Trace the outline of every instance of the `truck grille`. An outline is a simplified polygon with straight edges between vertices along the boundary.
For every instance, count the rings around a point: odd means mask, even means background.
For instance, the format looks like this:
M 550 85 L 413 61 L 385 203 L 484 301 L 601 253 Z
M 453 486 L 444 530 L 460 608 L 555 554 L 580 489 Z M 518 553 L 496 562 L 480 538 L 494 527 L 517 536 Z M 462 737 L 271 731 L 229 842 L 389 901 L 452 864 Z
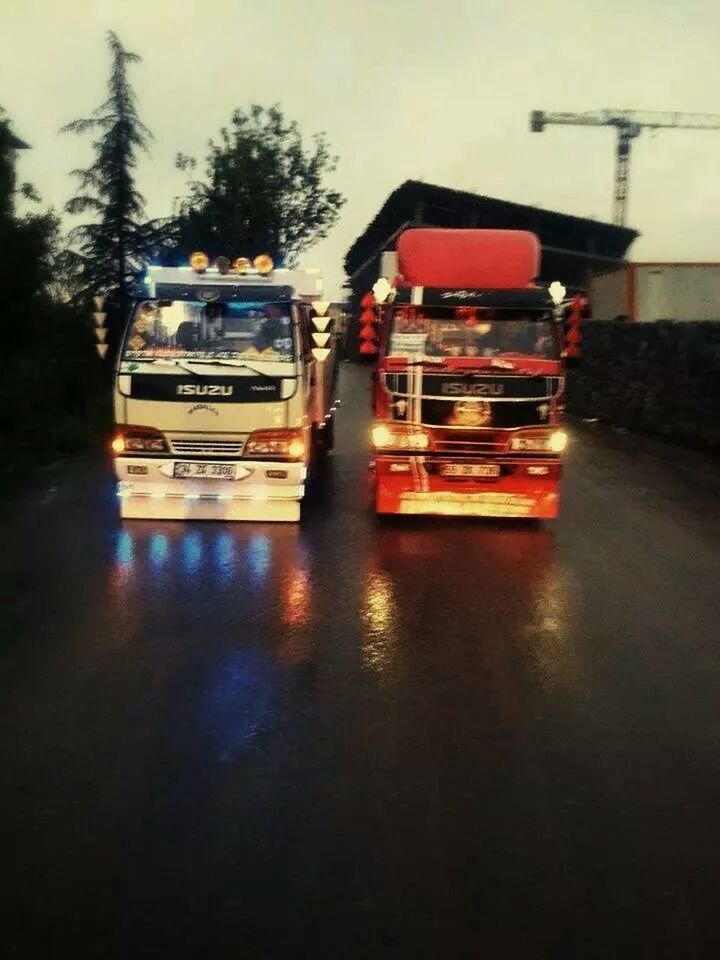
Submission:
M 243 439 L 238 440 L 190 439 L 171 439 L 172 453 L 188 456 L 218 456 L 223 457 L 242 456 L 245 442 Z
M 502 453 L 506 450 L 508 442 L 507 437 L 481 440 L 474 439 L 452 439 L 446 437 L 435 440 L 434 447 L 435 451 L 451 454 L 497 454 Z
M 492 418 L 491 422 L 494 427 L 507 429 L 511 428 L 547 425 L 547 418 L 549 411 L 549 401 L 543 401 L 539 402 L 522 400 L 509 402 L 495 402 L 489 400 Z M 427 425 L 439 426 L 447 424 L 449 418 L 457 401 L 449 401 L 445 399 L 425 399 L 422 403 L 422 422 Z

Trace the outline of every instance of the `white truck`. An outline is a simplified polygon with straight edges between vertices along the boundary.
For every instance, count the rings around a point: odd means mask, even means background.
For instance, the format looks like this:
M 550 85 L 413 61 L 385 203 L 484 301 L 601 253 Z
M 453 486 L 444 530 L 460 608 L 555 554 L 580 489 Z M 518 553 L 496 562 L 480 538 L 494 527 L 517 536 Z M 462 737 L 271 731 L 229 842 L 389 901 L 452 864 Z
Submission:
M 720 320 L 720 263 L 628 263 L 597 274 L 592 278 L 589 295 L 592 318 L 600 320 L 621 320 L 644 322 L 664 320 L 683 321 Z
M 231 261 L 220 257 L 213 268 L 204 254 L 195 253 L 188 268 L 149 267 L 145 279 L 145 295 L 136 302 L 119 351 L 114 382 L 115 435 L 112 444 L 122 518 L 299 521 L 302 500 L 319 456 L 332 449 L 334 433 L 335 345 L 319 272 L 275 269 L 269 256 Z

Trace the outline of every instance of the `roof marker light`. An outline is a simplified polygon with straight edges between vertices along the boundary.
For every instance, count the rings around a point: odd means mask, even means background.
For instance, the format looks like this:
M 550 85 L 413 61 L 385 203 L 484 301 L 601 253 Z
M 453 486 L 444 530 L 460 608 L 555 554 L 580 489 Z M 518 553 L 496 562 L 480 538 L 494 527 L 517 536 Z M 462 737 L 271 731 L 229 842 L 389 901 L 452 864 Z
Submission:
M 274 265 L 272 258 L 266 254 L 261 254 L 254 259 L 253 264 L 258 273 L 262 275 L 266 275 L 272 272 Z
M 218 271 L 221 275 L 225 275 L 229 273 L 231 269 L 231 262 L 227 257 L 223 256 L 219 256 L 216 260 L 215 265 Z
M 558 281 L 555 281 L 549 285 L 548 291 L 554 304 L 558 305 L 562 303 L 565 297 L 567 291 L 564 285 Z
M 384 303 L 387 299 L 392 289 L 387 277 L 382 276 L 377 280 L 372 289 L 377 303 Z
M 191 254 L 189 262 L 192 269 L 198 273 L 204 273 L 207 269 L 209 265 L 209 258 L 204 252 L 196 251 Z
M 247 273 L 251 268 L 252 265 L 250 260 L 244 257 L 240 257 L 235 260 L 234 265 L 234 269 L 236 273 L 241 274 Z

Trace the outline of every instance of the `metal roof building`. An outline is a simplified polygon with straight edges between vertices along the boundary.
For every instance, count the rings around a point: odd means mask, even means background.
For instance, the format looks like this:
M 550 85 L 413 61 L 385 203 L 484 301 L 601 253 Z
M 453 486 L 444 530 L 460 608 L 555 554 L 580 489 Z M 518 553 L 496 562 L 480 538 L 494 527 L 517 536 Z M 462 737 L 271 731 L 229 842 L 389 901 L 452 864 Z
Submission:
M 630 245 L 640 235 L 635 230 L 610 224 L 408 179 L 391 194 L 363 233 L 354 241 L 343 262 L 349 279 L 352 307 L 356 308 L 359 298 L 370 289 L 379 276 L 381 252 L 394 248 L 396 236 L 406 228 L 414 226 L 485 228 L 530 230 L 539 236 L 543 250 L 540 281 L 561 280 L 570 291 L 586 291 L 593 272 L 622 262 Z

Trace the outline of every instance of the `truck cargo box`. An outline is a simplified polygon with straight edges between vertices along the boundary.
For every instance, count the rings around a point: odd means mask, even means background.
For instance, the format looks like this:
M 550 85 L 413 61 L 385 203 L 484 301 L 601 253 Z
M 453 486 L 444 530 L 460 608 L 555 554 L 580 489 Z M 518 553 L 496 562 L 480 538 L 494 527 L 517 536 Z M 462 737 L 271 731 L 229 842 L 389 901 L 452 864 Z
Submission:
M 597 275 L 592 279 L 590 291 L 590 305 L 593 319 L 602 320 L 626 319 L 630 321 L 651 322 L 663 320 L 682 321 L 720 320 L 720 263 L 630 263 Z

